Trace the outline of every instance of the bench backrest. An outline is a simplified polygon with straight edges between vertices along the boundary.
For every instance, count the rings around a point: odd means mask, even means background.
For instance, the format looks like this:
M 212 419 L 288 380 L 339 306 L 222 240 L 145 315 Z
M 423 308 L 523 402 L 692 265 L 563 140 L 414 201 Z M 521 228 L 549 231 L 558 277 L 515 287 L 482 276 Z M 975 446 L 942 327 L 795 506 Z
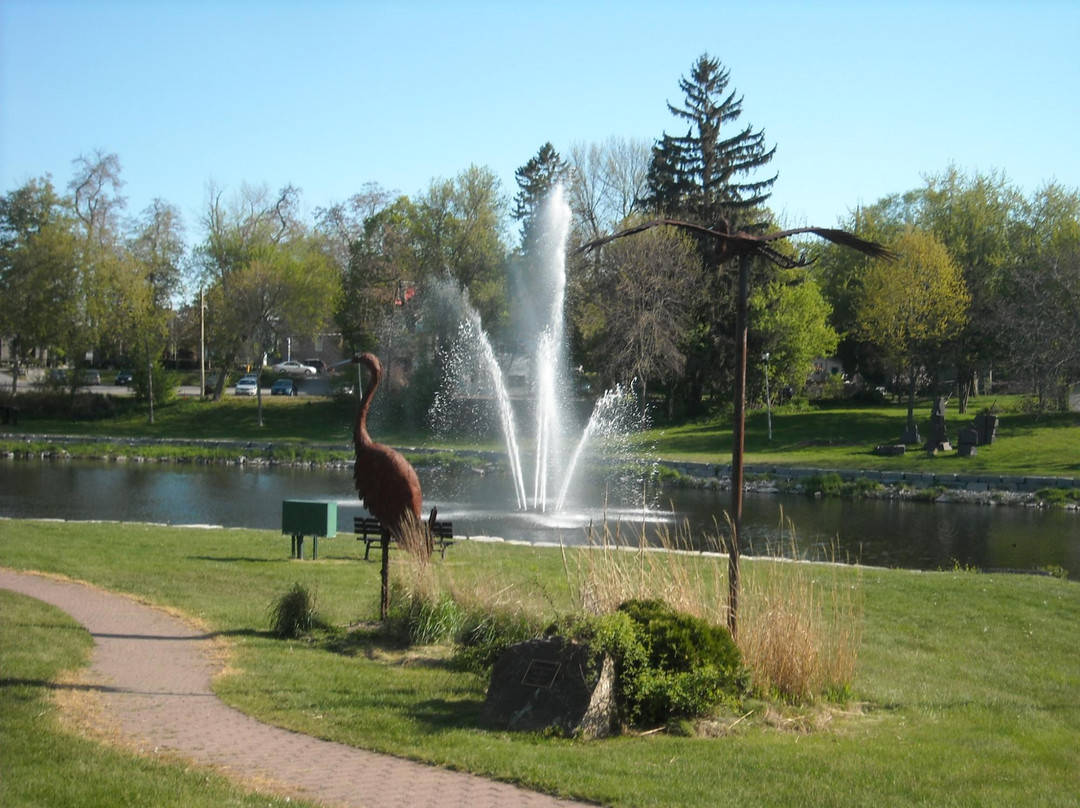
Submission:
M 354 517 L 354 532 L 365 534 L 377 534 L 381 533 L 382 527 L 380 521 L 372 517 L 359 517 Z M 448 521 L 436 521 L 428 524 L 433 537 L 446 539 L 453 538 L 453 529 L 452 522 Z

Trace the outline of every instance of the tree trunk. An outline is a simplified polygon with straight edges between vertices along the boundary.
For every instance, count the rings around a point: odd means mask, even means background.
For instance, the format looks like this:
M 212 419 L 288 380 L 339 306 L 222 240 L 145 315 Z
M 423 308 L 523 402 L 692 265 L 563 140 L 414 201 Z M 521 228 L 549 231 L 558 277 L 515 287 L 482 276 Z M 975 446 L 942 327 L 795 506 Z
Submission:
M 150 350 L 148 342 L 144 342 L 144 348 L 146 356 L 148 379 L 147 388 L 148 392 L 149 412 L 149 423 L 154 425 L 154 398 L 153 375 L 153 364 Z

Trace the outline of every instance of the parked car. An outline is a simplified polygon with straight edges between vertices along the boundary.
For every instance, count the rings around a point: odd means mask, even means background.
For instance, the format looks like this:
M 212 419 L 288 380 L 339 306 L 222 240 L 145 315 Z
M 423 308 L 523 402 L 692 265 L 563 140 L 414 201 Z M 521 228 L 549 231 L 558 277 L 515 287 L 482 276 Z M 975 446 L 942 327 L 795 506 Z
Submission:
M 302 362 L 304 365 L 312 367 L 316 369 L 317 373 L 322 374 L 326 373 L 326 365 L 324 361 L 320 359 L 315 358 L 311 359 L 306 359 Z
M 295 391 L 292 379 L 281 378 L 275 381 L 271 388 L 271 395 L 278 395 L 291 396 L 295 395 Z
M 307 365 L 295 360 L 290 360 L 273 365 L 273 370 L 278 373 L 282 373 L 301 376 L 308 375 L 316 375 L 318 371 L 315 367 Z
M 255 374 L 247 374 L 238 381 L 233 392 L 237 395 L 247 395 L 252 396 L 257 395 L 259 387 L 259 377 Z
M 131 384 L 132 380 L 132 373 L 129 371 L 119 371 L 114 380 L 114 384 L 119 386 Z
M 96 370 L 83 370 L 79 377 L 79 386 L 93 386 L 101 384 L 101 379 L 100 372 Z

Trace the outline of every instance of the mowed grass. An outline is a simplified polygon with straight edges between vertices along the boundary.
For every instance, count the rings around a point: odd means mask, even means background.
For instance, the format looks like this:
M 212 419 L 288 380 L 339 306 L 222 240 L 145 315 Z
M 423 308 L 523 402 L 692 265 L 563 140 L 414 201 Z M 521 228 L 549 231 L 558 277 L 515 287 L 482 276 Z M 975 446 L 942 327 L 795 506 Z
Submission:
M 1075 583 L 1042 577 L 820 567 L 821 575 L 860 592 L 863 626 L 852 699 L 842 706 L 799 708 L 748 700 L 741 714 L 719 716 L 720 737 L 676 737 L 663 732 L 590 742 L 479 730 L 475 724 L 487 683 L 447 665 L 445 649 L 406 649 L 386 646 L 361 629 L 331 650 L 322 642 L 274 640 L 269 633 L 268 606 L 297 581 L 315 592 L 322 617 L 339 626 L 371 620 L 377 613 L 378 564 L 362 562 L 351 536 L 323 541 L 318 562 L 288 560 L 288 539 L 272 532 L 0 520 L 0 565 L 64 574 L 183 611 L 206 622 L 233 646 L 228 673 L 215 683 L 221 697 L 254 715 L 305 733 L 505 779 L 553 793 L 618 806 L 1080 806 L 1080 634 L 1080 589 Z M 557 611 L 573 608 L 573 597 L 558 549 L 461 542 L 450 549 L 438 568 L 459 590 L 496 589 Z M 746 560 L 746 593 L 760 590 L 763 577 L 790 575 L 794 565 Z M 35 677 L 44 680 L 81 660 L 82 649 Z M 4 637 L 31 657 L 34 649 L 16 628 Z M 45 632 L 78 634 L 55 619 Z M 4 608 L 0 623 L 21 622 Z
M 745 442 L 745 463 L 752 464 L 817 468 L 894 470 L 943 474 L 988 474 L 1034 476 L 1080 476 L 1080 415 L 1073 413 L 1042 415 L 1020 411 L 1020 397 L 1005 397 L 994 402 L 1001 410 L 996 442 L 979 448 L 976 457 L 963 458 L 952 452 L 933 457 L 913 446 L 904 456 L 892 457 L 874 455 L 876 445 L 897 443 L 906 420 L 906 405 L 841 406 L 825 405 L 801 412 L 779 408 L 773 412 L 773 439 L 769 441 L 767 414 L 761 410 L 748 413 Z M 727 463 L 731 461 L 731 422 L 711 421 L 673 425 L 643 433 L 639 438 L 641 447 L 653 447 L 663 459 Z M 955 448 L 960 430 L 970 425 L 979 406 L 973 405 L 968 415 L 961 416 L 949 409 L 946 424 Z M 928 431 L 929 402 L 919 402 L 915 418 L 925 439 Z
M 820 404 L 798 409 L 779 407 L 773 411 L 773 439 L 768 438 L 767 414 L 760 409 L 748 413 L 745 444 L 747 464 L 840 469 L 889 469 L 915 472 L 1080 477 L 1080 415 L 1073 413 L 1042 415 L 1024 411 L 1025 399 L 1014 395 L 972 402 L 970 413 L 961 417 L 954 409 L 948 409 L 947 424 L 954 446 L 960 429 L 969 425 L 978 409 L 993 404 L 1001 416 L 996 443 L 979 448 L 977 456 L 963 459 L 954 452 L 932 458 L 914 446 L 904 457 L 875 456 L 874 446 L 897 442 L 907 417 L 905 404 L 849 405 Z M 115 415 L 97 420 L 40 419 L 31 412 L 24 413 L 18 426 L 4 428 L 11 433 L 178 439 L 218 439 L 347 448 L 351 441 L 355 402 L 347 398 L 295 397 L 264 397 L 263 426 L 259 426 L 255 399 L 227 396 L 218 402 L 182 398 L 156 410 L 154 425 L 148 423 L 144 407 L 119 399 Z M 670 424 L 640 433 L 632 439 L 643 457 L 727 464 L 731 461 L 732 425 L 728 418 L 712 418 L 698 422 Z M 398 447 L 502 449 L 503 445 L 495 423 L 484 435 L 436 436 L 391 417 L 385 402 L 376 400 L 371 419 L 372 434 L 379 440 Z M 930 401 L 919 400 L 915 416 L 925 437 L 927 432 Z M 530 435 L 521 435 L 523 451 L 529 451 Z
M 307 804 L 255 793 L 214 772 L 178 762 L 166 762 L 108 747 L 80 736 L 59 719 L 56 698 L 78 696 L 87 686 L 71 681 L 65 674 L 86 663 L 92 643 L 91 636 L 63 612 L 33 599 L 0 589 L 0 805 L 58 808 L 114 808 L 118 806 L 147 806 L 185 808 L 293 806 Z

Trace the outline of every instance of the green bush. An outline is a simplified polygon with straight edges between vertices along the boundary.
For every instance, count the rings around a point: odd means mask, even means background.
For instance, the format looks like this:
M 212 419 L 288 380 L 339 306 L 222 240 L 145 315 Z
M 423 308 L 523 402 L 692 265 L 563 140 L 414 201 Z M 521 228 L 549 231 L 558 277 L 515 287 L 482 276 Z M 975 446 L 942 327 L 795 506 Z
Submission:
M 151 375 L 153 384 L 154 404 L 160 406 L 175 400 L 177 396 L 178 375 L 168 370 L 159 361 L 152 364 L 152 371 L 148 372 L 146 365 L 140 364 L 135 367 L 132 373 L 132 387 L 135 398 L 144 402 L 149 400 L 150 383 Z
M 843 481 L 839 474 L 834 472 L 808 476 L 803 483 L 803 488 L 805 492 L 813 494 L 819 492 L 826 496 L 837 496 L 841 494 L 843 487 Z
M 745 691 L 747 681 L 740 654 L 727 630 L 690 615 L 678 612 L 659 600 L 632 600 L 623 603 L 615 614 L 581 621 L 569 629 L 575 638 L 590 643 L 595 653 L 609 654 L 615 662 L 615 693 L 621 719 L 631 724 L 648 725 L 662 724 L 674 719 L 706 715 L 721 703 Z
M 1077 501 L 1080 497 L 1080 489 L 1070 488 L 1042 488 L 1037 491 L 1036 495 L 1040 501 L 1049 506 L 1054 507 L 1063 507 L 1067 504 Z

